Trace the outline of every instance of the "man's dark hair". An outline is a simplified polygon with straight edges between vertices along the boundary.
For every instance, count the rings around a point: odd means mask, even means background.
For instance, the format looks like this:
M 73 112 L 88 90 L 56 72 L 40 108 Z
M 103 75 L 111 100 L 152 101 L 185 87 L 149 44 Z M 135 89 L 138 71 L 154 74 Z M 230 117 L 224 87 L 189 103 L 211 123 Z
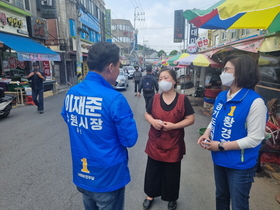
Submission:
M 106 66 L 112 63 L 115 65 L 119 62 L 120 59 L 119 54 L 120 52 L 119 47 L 118 47 L 114 44 L 106 42 L 100 42 L 93 44 L 90 48 L 88 54 L 87 63 L 90 70 L 99 71 L 97 72 L 102 72 Z
M 165 67 L 161 70 L 160 69 L 159 75 L 159 77 L 161 73 L 165 71 L 169 72 L 169 73 L 175 82 L 174 87 L 175 89 L 177 86 L 177 78 L 175 70 L 169 69 Z
M 224 67 L 227 62 L 231 62 L 234 65 L 235 69 L 235 74 L 234 74 L 237 87 L 252 89 L 254 89 L 257 84 L 258 84 L 260 76 L 259 75 L 259 70 L 257 65 L 257 61 L 251 56 L 246 54 L 241 54 L 243 55 L 232 55 L 225 58 L 224 63 Z
M 151 65 L 147 65 L 146 68 L 147 73 L 148 72 L 152 72 L 152 66 Z
M 33 64 L 31 65 L 35 66 L 39 66 L 38 62 L 33 62 Z

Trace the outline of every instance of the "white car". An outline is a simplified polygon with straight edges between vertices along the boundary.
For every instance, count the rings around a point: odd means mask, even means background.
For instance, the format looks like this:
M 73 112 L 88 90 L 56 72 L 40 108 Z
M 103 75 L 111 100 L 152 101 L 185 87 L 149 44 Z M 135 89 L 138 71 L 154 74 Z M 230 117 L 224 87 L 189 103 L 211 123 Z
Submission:
M 115 89 L 122 89 L 126 90 L 129 84 L 127 73 L 125 73 L 123 69 L 120 69 L 120 72 L 117 78 L 116 83 L 114 86 Z
M 135 70 L 136 69 L 132 66 L 124 66 L 123 68 L 126 73 L 127 70 L 128 78 L 128 79 L 132 79 L 133 78 L 133 74 Z

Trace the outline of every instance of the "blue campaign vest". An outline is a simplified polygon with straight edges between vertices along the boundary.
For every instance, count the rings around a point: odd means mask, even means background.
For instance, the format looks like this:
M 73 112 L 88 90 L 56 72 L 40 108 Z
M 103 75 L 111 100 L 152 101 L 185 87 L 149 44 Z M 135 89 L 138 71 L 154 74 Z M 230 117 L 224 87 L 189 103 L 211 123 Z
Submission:
M 86 190 L 94 192 L 109 192 L 114 191 L 123 187 L 130 182 L 130 175 L 128 165 L 128 156 L 127 147 L 131 147 L 136 143 L 138 135 L 136 125 L 131 108 L 123 95 L 119 92 L 114 90 L 110 84 L 100 75 L 94 72 L 89 72 L 87 76 L 83 82 L 74 86 L 67 92 L 61 114 L 68 126 L 71 147 L 73 174 L 73 181 L 75 185 Z
M 254 90 L 243 88 L 234 98 L 227 102 L 227 90 L 220 93 L 215 101 L 214 108 L 212 116 L 212 122 L 211 139 L 218 141 L 228 142 L 229 141 L 234 141 L 247 136 L 247 132 L 246 119 L 249 113 L 252 104 L 254 100 L 261 97 Z M 217 165 L 225 167 L 237 169 L 246 169 L 251 168 L 256 165 L 260 146 L 259 144 L 257 147 L 248 149 L 211 152 L 213 161 Z

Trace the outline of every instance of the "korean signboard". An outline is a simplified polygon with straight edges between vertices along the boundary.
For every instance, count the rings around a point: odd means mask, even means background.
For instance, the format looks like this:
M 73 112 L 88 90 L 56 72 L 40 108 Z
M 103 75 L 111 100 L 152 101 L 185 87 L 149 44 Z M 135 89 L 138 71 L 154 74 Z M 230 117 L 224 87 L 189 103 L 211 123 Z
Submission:
M 111 43 L 112 42 L 111 29 L 111 11 L 110 9 L 106 9 L 105 12 L 105 37 L 106 41 Z
M 47 40 L 48 39 L 48 35 L 47 30 L 48 32 L 48 27 L 47 20 L 39 17 L 31 16 L 32 17 L 27 17 L 29 32 L 30 32 L 30 36 L 35 38 Z
M 189 44 L 194 43 L 196 43 L 196 41 L 198 37 L 198 28 L 196 28 L 194 24 L 190 24 L 189 37 Z
M 175 10 L 174 17 L 174 43 L 181 43 L 185 38 L 185 18 L 183 16 L 183 10 Z
M 3 32 L 15 34 L 23 36 L 28 36 L 27 24 L 25 16 L 21 16 L 18 14 L 12 12 L 7 12 L 2 10 L 0 13 L 0 31 L 4 31 Z

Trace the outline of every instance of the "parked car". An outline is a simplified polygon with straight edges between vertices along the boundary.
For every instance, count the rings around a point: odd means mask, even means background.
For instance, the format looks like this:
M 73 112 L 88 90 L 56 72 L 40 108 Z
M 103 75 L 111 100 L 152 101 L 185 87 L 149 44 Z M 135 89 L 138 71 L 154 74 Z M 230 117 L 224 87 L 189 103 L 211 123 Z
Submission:
M 127 72 L 126 74 L 123 69 L 120 69 L 120 72 L 117 78 L 116 83 L 114 86 L 115 89 L 122 89 L 126 90 L 129 84 Z
M 136 69 L 132 66 L 124 66 L 124 68 L 123 68 L 126 73 L 127 71 L 128 77 L 128 79 L 132 79 L 133 78 L 133 74 L 135 70 Z

